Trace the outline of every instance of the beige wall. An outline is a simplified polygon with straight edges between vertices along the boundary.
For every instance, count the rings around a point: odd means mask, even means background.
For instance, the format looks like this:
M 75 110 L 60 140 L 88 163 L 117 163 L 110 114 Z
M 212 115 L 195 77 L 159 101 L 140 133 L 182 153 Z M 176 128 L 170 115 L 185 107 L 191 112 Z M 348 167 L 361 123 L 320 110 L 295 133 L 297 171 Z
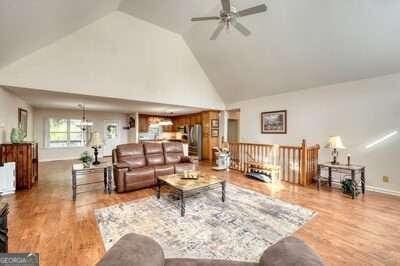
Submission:
M 70 118 L 82 119 L 82 112 L 78 110 L 41 109 L 35 109 L 34 121 L 35 141 L 39 143 L 39 157 L 40 161 L 50 161 L 57 160 L 74 159 L 78 158 L 81 153 L 86 150 L 92 152 L 92 149 L 87 147 L 69 148 L 47 148 L 45 142 L 45 138 L 46 124 L 49 117 Z M 87 119 L 94 123 L 93 130 L 100 132 L 104 139 L 104 120 L 119 121 L 119 137 L 116 144 L 123 144 L 128 142 L 128 130 L 124 130 L 123 127 L 127 125 L 127 119 L 128 115 L 119 113 L 103 112 L 98 112 L 88 111 L 86 114 Z M 101 156 L 107 156 L 112 154 L 110 153 L 103 154 L 103 149 L 99 151 Z
M 10 142 L 10 133 L 12 128 L 18 128 L 18 108 L 26 109 L 28 112 L 28 132 L 26 140 L 28 141 L 33 139 L 33 109 L 27 103 L 10 92 L 0 87 L 0 143 L 5 143 Z
M 11 64 L 0 70 L 0 84 L 6 84 L 11 86 L 81 94 L 180 105 L 203 108 L 224 109 L 224 104 L 220 97 L 181 36 L 121 12 L 113 12 L 106 16 L 64 38 L 25 57 Z
M 240 102 L 229 105 L 230 109 L 240 108 L 240 139 L 244 142 L 299 145 L 302 139 L 306 139 L 311 144 L 319 144 L 324 147 L 330 135 L 340 135 L 348 149 L 340 152 L 340 161 L 344 162 L 347 153 L 351 153 L 354 163 L 366 165 L 367 169 L 367 185 L 372 189 L 400 195 L 400 166 L 398 161 L 400 157 L 400 74 L 392 75 L 316 88 Z M 264 135 L 260 133 L 260 113 L 275 110 L 288 110 L 288 135 Z M 366 145 L 396 130 L 399 132 L 397 135 L 371 149 L 366 149 Z M 330 150 L 321 148 L 321 162 L 328 161 L 330 157 Z M 385 175 L 390 177 L 390 183 L 384 183 L 381 178 Z

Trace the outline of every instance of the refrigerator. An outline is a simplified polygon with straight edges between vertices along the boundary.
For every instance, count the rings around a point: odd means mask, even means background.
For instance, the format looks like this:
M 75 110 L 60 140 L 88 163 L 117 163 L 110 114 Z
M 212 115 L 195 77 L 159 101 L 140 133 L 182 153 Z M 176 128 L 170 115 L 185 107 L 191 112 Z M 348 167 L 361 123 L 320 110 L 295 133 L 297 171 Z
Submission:
M 198 157 L 199 160 L 203 159 L 202 158 L 202 127 L 199 123 L 195 125 L 190 125 L 189 128 L 189 134 L 188 138 L 189 148 L 189 156 L 193 156 Z

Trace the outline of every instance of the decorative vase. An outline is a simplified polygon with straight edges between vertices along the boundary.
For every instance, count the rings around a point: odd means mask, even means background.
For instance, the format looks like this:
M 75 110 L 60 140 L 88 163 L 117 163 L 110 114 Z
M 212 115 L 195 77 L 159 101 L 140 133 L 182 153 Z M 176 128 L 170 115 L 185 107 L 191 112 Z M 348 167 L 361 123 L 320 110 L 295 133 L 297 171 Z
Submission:
M 13 144 L 15 144 L 22 143 L 24 139 L 24 135 L 23 131 L 19 128 L 12 128 L 11 133 L 10 139 Z

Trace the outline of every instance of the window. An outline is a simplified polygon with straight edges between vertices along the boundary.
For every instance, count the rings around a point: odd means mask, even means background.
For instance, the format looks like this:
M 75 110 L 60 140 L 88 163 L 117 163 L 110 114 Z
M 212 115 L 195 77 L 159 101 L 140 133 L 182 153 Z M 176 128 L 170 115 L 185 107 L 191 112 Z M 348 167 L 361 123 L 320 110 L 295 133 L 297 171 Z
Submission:
M 84 135 L 79 125 L 81 121 L 80 119 L 53 118 L 48 119 L 48 125 L 47 146 L 50 148 L 55 148 L 76 147 L 80 147 L 84 146 Z

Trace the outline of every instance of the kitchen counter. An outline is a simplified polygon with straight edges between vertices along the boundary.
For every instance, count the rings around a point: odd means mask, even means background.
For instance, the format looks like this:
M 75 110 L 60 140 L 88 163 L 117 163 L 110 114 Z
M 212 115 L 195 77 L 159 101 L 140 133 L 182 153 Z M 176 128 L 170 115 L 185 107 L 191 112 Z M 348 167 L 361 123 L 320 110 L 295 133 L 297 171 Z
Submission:
M 187 141 L 175 139 L 166 139 L 162 140 L 152 139 L 139 139 L 140 143 L 159 143 L 172 142 L 176 142 L 187 143 Z

